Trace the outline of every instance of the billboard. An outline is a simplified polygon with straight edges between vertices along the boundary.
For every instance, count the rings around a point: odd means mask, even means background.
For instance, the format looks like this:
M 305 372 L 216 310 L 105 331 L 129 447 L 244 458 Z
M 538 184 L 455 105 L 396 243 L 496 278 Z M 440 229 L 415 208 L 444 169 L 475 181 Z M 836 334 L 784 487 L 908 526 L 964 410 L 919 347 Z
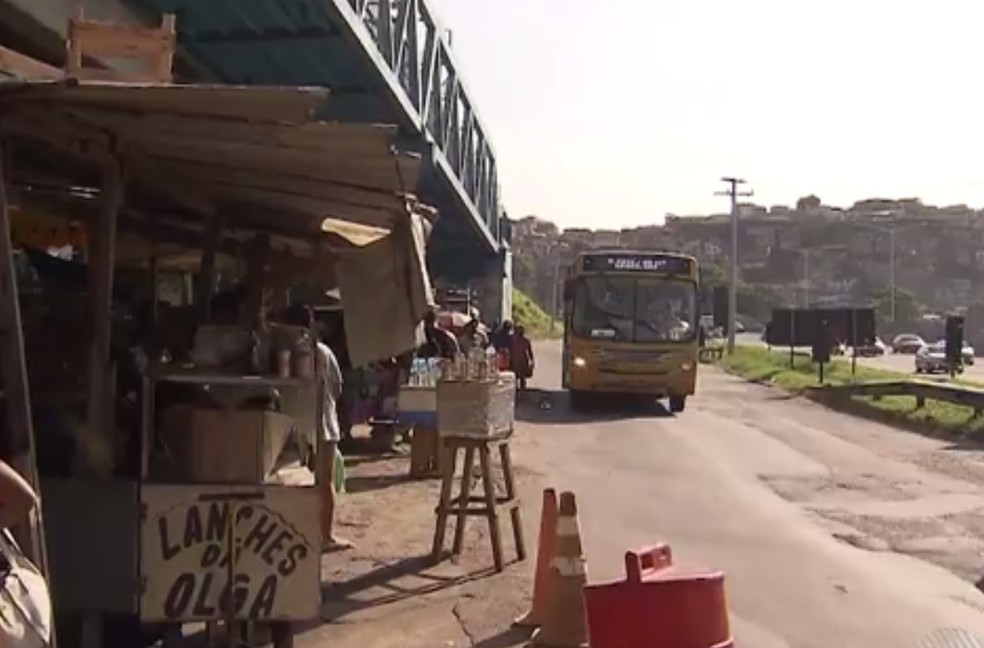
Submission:
M 815 309 L 773 309 L 771 320 L 766 329 L 766 343 L 775 346 L 812 346 L 820 342 L 820 337 L 826 337 L 828 344 L 845 343 L 853 347 L 873 342 L 876 336 L 874 308 L 817 308 Z

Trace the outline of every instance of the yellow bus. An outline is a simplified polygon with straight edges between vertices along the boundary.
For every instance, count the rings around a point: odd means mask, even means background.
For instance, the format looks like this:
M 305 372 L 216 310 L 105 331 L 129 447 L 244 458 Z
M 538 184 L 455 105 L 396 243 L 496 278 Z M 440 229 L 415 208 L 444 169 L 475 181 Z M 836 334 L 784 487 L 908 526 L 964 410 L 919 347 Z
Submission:
M 675 253 L 617 250 L 600 250 L 581 253 L 571 266 L 564 287 L 563 387 L 569 391 L 572 403 L 576 408 L 592 393 L 651 395 L 657 398 L 668 398 L 670 412 L 683 412 L 687 397 L 695 392 L 698 351 L 699 306 L 698 293 L 698 263 L 694 257 Z

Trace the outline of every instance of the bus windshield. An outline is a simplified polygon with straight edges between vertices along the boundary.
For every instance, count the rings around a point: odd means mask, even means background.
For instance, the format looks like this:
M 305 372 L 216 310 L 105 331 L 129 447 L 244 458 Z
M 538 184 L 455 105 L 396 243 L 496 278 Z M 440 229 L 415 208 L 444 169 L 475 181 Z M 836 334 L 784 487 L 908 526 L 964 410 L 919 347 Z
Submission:
M 695 282 L 654 277 L 599 276 L 584 277 L 577 284 L 574 297 L 572 332 L 578 338 L 646 343 L 691 341 L 695 338 L 697 329 L 696 286 Z

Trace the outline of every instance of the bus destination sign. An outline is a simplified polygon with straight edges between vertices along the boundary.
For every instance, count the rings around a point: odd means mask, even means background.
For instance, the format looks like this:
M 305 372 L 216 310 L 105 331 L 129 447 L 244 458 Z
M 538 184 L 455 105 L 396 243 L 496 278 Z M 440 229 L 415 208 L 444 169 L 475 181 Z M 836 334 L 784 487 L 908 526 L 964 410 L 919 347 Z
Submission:
M 689 259 L 683 257 L 636 254 L 615 254 L 605 255 L 586 255 L 583 260 L 583 270 L 587 272 L 642 272 L 681 275 L 689 275 L 691 271 L 691 263 Z

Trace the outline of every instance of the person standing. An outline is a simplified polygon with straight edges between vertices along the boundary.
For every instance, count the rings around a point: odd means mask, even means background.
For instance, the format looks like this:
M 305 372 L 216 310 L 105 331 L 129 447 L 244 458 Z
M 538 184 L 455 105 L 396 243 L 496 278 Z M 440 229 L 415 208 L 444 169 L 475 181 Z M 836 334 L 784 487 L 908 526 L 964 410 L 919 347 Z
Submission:
M 513 325 L 510 321 L 506 320 L 501 325 L 492 337 L 492 344 L 496 351 L 499 363 L 499 367 L 501 371 L 512 370 L 512 362 L 511 358 L 513 339 Z
M 532 376 L 535 365 L 535 361 L 531 342 L 525 335 L 525 328 L 521 325 L 516 325 L 512 339 L 510 353 L 511 368 L 515 375 L 518 383 L 518 387 L 520 391 L 526 390 L 527 380 Z
M 320 472 L 318 481 L 323 500 L 323 550 L 328 551 L 337 551 L 352 548 L 351 543 L 334 535 L 334 520 L 336 505 L 335 478 L 335 465 L 337 448 L 340 438 L 340 427 L 337 412 L 337 404 L 342 392 L 343 378 L 339 364 L 334 354 L 326 344 L 319 340 L 316 343 L 316 362 L 318 362 L 318 373 L 322 378 L 322 388 L 324 399 L 322 416 L 316 424 L 318 450 L 317 454 Z M 312 309 L 304 305 L 296 304 L 288 308 L 285 318 L 285 324 L 310 330 L 316 324 Z
M 432 310 L 425 315 L 423 326 L 425 341 L 417 353 L 418 357 L 435 357 L 453 360 L 460 352 L 458 341 L 452 333 L 444 329 L 438 324 L 436 313 Z
M 343 313 L 337 313 L 328 323 L 328 328 L 325 334 L 325 341 L 333 353 L 339 365 L 343 377 L 341 391 L 337 404 L 337 413 L 340 429 L 340 446 L 344 449 L 352 440 L 352 431 L 354 423 L 354 411 L 361 391 L 361 371 L 353 367 L 349 355 Z
M 480 322 L 476 319 L 470 319 L 464 327 L 458 342 L 461 352 L 466 356 L 470 354 L 473 349 L 477 349 L 484 352 L 489 343 L 487 337 L 480 327 Z

